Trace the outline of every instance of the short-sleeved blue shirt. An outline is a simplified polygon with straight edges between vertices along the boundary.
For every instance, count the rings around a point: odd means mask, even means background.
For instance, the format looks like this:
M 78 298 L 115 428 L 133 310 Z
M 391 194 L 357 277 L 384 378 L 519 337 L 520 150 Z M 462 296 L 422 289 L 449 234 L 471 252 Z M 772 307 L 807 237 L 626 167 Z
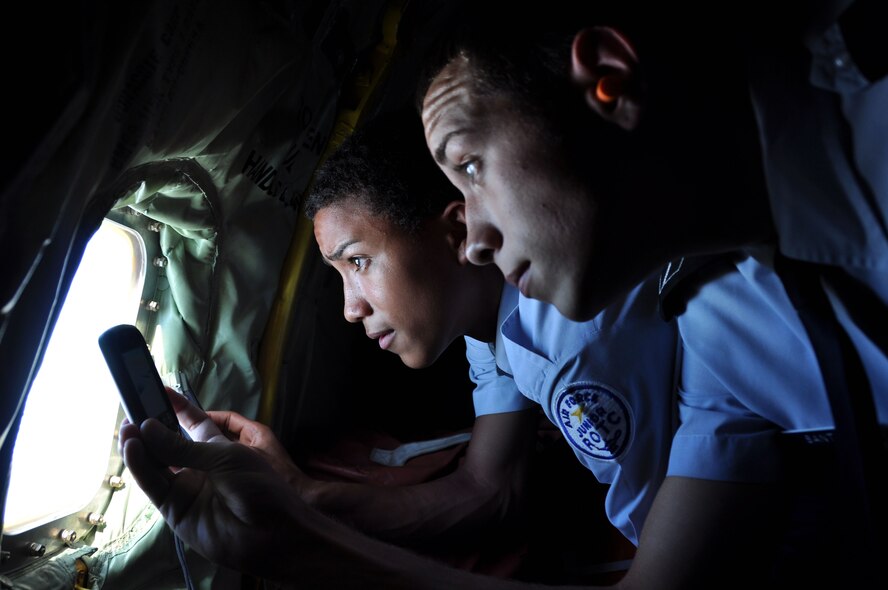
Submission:
M 842 27 L 838 17 L 852 4 L 852 0 L 830 0 L 810 4 L 809 11 L 799 10 L 801 27 L 795 40 L 785 31 L 770 32 L 779 37 L 778 42 L 764 42 L 757 38 L 751 42 L 750 91 L 758 122 L 766 180 L 781 252 L 789 258 L 839 267 L 868 288 L 883 303 L 882 316 L 888 316 L 888 77 L 874 71 L 867 76 L 854 58 L 867 58 L 850 50 L 885 52 L 884 39 L 876 43 L 846 40 L 846 34 L 855 34 Z M 853 318 L 854 298 L 827 290 L 839 323 L 843 326 L 865 364 L 871 363 L 879 348 L 868 333 L 867 318 Z M 868 369 L 875 398 L 888 397 L 888 381 L 872 379 L 872 369 Z M 882 363 L 888 362 L 882 352 Z
M 736 263 L 736 270 L 702 285 L 678 320 L 683 350 L 679 394 L 680 425 L 674 437 L 668 475 L 693 477 L 725 481 L 762 482 L 777 480 L 781 466 L 777 437 L 784 431 L 833 428 L 833 420 L 823 381 L 811 344 L 778 276 L 772 270 L 772 252 L 764 248 L 750 251 L 750 255 Z M 888 383 L 888 365 L 876 350 L 862 357 L 872 383 Z M 881 395 L 876 401 L 881 423 L 888 421 L 888 399 Z
M 674 324 L 664 322 L 657 313 L 657 283 L 649 280 L 589 321 L 580 323 L 567 320 L 551 305 L 519 296 L 513 288 L 506 286 L 501 311 L 502 322 L 497 346 L 466 338 L 472 378 L 476 383 L 475 402 L 477 414 L 517 410 L 539 404 L 551 421 L 558 426 L 579 460 L 594 473 L 599 481 L 610 484 L 605 506 L 609 519 L 628 539 L 637 544 L 643 522 L 666 471 L 674 417 L 674 372 L 677 337 Z M 569 490 L 565 490 L 565 511 L 585 508 L 583 498 L 572 498 Z

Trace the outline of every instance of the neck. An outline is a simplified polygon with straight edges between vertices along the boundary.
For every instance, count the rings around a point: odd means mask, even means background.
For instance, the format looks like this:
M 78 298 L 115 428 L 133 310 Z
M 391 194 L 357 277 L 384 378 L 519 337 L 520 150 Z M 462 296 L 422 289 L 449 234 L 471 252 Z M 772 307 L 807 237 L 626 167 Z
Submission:
M 472 266 L 465 267 L 465 271 L 474 274 L 473 283 L 476 287 L 465 304 L 474 311 L 466 328 L 465 335 L 484 342 L 494 342 L 498 326 L 498 319 L 504 281 L 501 273 L 497 267 L 491 264 L 482 267 Z
M 763 183 L 757 183 L 753 177 L 731 182 L 703 182 L 697 186 L 678 186 L 676 191 L 661 192 L 648 206 L 651 220 L 649 238 L 660 246 L 662 263 L 681 256 L 721 253 L 772 240 L 774 236 L 770 207 Z
M 641 156 L 639 165 L 643 173 L 634 175 L 641 186 L 632 191 L 643 201 L 629 205 L 647 210 L 651 218 L 648 237 L 659 243 L 665 260 L 687 255 L 725 252 L 773 239 L 774 233 L 769 200 L 766 188 L 756 124 L 750 106 L 740 99 L 722 104 L 711 105 L 694 113 L 675 107 L 672 116 L 658 116 L 637 138 Z

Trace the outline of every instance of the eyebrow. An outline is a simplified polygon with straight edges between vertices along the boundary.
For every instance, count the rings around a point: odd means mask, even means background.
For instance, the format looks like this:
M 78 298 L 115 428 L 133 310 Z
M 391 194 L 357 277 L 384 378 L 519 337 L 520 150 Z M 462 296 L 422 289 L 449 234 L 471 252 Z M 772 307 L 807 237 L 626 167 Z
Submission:
M 329 262 L 333 262 L 341 260 L 344 250 L 350 246 L 360 241 L 361 240 L 353 239 L 345 242 L 338 247 L 336 249 L 333 253 L 328 256 L 325 255 L 323 258 L 325 264 L 329 265 Z
M 444 165 L 446 161 L 446 150 L 447 144 L 453 136 L 464 133 L 464 129 L 459 129 L 457 130 L 451 131 L 446 134 L 435 150 L 434 157 L 437 163 Z

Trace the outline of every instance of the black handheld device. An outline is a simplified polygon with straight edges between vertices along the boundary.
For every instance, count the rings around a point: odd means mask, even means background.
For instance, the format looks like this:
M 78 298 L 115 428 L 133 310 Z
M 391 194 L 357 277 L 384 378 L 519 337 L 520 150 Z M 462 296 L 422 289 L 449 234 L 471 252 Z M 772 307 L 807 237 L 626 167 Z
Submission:
M 130 421 L 137 425 L 149 418 L 155 418 L 171 430 L 178 433 L 180 429 L 176 415 L 141 332 L 133 325 L 123 324 L 108 329 L 99 337 L 98 342 L 119 391 L 124 409 Z

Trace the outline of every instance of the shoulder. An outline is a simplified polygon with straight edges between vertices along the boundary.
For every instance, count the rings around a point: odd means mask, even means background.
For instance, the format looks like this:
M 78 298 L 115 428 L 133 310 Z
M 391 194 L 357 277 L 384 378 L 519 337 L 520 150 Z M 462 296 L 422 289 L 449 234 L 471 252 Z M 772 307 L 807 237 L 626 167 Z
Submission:
M 668 263 L 661 272 L 658 281 L 658 299 L 659 313 L 665 321 L 681 315 L 686 311 L 688 302 L 696 296 L 704 285 L 711 284 L 720 278 L 736 271 L 735 261 L 736 255 L 720 254 L 718 255 L 693 256 L 676 259 Z

